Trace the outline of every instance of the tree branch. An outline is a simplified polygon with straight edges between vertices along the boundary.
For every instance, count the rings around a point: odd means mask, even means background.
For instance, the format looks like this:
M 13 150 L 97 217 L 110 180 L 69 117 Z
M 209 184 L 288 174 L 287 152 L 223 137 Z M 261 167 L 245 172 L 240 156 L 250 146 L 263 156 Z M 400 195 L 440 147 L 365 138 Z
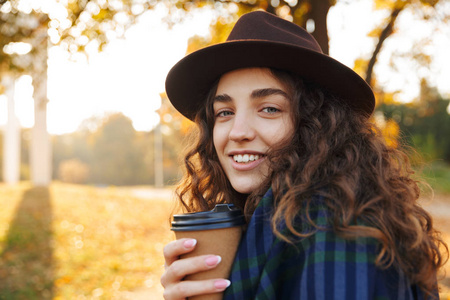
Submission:
M 368 64 L 366 74 L 366 82 L 372 87 L 373 85 L 372 80 L 373 74 L 373 70 L 377 60 L 378 55 L 380 52 L 384 42 L 393 32 L 394 25 L 399 14 L 404 8 L 405 4 L 396 5 L 393 9 L 390 15 L 389 20 L 387 24 L 380 34 L 379 39 L 371 58 Z

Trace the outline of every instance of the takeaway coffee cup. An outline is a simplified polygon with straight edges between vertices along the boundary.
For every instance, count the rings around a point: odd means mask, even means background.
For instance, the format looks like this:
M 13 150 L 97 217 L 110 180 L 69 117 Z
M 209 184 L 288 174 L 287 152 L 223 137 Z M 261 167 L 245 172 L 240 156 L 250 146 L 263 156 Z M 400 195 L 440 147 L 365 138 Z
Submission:
M 185 254 L 180 258 L 184 258 L 206 254 L 212 254 L 221 256 L 222 260 L 218 266 L 210 270 L 190 275 L 185 278 L 185 280 L 200 280 L 216 278 L 228 278 L 233 260 L 241 237 L 243 225 L 246 223 L 244 216 L 241 211 L 232 204 L 217 204 L 213 210 L 203 212 L 174 215 L 171 228 L 175 233 L 177 239 L 184 238 L 194 238 L 198 241 L 195 249 L 190 253 Z M 218 293 L 208 295 L 192 297 L 188 299 L 222 299 L 222 294 Z

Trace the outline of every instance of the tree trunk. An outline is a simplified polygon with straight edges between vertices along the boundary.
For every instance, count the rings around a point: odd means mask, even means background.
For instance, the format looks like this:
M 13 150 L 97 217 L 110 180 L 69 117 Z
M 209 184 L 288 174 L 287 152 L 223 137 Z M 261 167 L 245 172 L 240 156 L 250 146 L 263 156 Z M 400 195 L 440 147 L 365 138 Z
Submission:
M 403 9 L 406 5 L 396 5 L 393 9 L 390 15 L 389 20 L 387 24 L 381 33 L 377 44 L 370 60 L 367 67 L 366 76 L 366 82 L 373 88 L 373 79 L 372 81 L 374 67 L 376 63 L 378 55 L 380 52 L 384 42 L 392 33 L 397 18 L 399 14 Z
M 161 129 L 161 118 L 160 121 L 155 128 L 153 132 L 154 132 L 154 167 L 155 187 L 158 188 L 163 188 L 164 186 L 164 178 L 163 155 L 163 139 Z
M 311 2 L 311 10 L 309 16 L 309 18 L 313 20 L 315 25 L 315 30 L 311 33 L 317 41 L 321 47 L 323 52 L 328 55 L 329 53 L 329 40 L 327 26 L 327 15 L 331 6 L 330 4 L 330 0 L 315 0 Z
M 48 48 L 48 37 L 46 28 L 41 28 L 43 29 L 40 33 L 36 33 L 36 42 L 33 46 L 36 51 L 35 62 L 32 77 L 34 90 L 33 95 L 35 105 L 34 106 L 35 123 L 32 129 L 30 156 L 31 181 L 36 186 L 49 186 L 51 179 L 51 156 L 50 137 L 47 131 L 47 123 L 46 119 L 47 113 L 47 70 Z
M 5 127 L 4 136 L 3 155 L 4 159 L 3 164 L 3 174 L 4 182 L 8 184 L 15 184 L 19 182 L 20 178 L 20 126 L 15 113 L 14 93 L 15 85 L 15 75 L 5 75 L 2 80 L 5 87 L 5 94 L 7 98 L 8 105 L 7 109 L 8 115 L 7 123 Z

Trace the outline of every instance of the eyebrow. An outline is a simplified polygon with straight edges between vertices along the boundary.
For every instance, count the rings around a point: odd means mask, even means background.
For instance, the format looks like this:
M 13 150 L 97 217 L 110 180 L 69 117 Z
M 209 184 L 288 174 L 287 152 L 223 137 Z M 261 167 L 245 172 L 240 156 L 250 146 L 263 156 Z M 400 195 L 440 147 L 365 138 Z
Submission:
M 254 90 L 251 94 L 251 98 L 262 98 L 273 95 L 280 95 L 288 99 L 289 99 L 289 97 L 287 93 L 280 89 L 272 88 L 266 88 L 262 89 Z
M 265 97 L 273 95 L 280 95 L 286 98 L 286 99 L 290 99 L 289 95 L 287 93 L 280 89 L 272 88 L 262 88 L 264 89 L 259 89 L 252 91 L 251 96 L 252 99 L 264 98 Z M 213 100 L 213 102 L 229 102 L 233 99 L 227 94 L 219 94 L 221 95 L 216 95 Z

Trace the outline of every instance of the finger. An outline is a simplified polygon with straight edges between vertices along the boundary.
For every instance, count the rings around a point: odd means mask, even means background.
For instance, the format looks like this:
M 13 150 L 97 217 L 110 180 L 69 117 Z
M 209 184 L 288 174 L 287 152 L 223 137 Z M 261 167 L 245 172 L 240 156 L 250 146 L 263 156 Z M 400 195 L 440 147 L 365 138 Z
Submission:
M 231 282 L 225 279 L 210 279 L 212 280 L 194 281 L 182 281 L 169 287 L 164 290 L 164 298 L 168 300 L 169 299 L 184 299 L 191 296 L 218 293 L 223 291 L 230 286 Z
M 172 264 L 164 273 L 161 278 L 161 284 L 165 287 L 173 284 L 181 280 L 188 275 L 193 274 L 215 268 L 221 261 L 221 257 L 216 255 L 203 255 L 189 258 L 181 259 L 174 262 Z
M 182 239 L 176 240 L 169 243 L 165 246 L 163 252 L 166 266 L 170 266 L 174 261 L 178 260 L 180 255 L 190 252 L 194 249 L 197 242 L 195 239 L 184 238 Z

